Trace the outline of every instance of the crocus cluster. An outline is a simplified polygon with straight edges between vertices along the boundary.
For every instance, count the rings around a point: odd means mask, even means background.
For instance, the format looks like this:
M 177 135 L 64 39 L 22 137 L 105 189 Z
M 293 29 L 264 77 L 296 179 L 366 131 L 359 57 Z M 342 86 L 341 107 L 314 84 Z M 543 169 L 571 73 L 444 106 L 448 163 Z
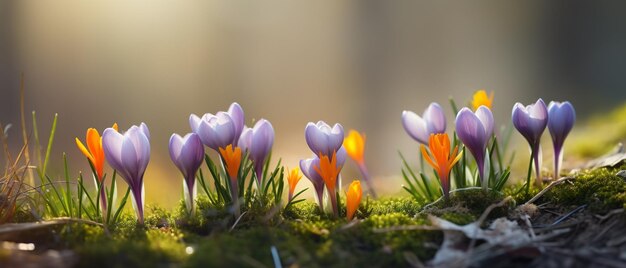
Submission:
M 201 143 L 218 152 L 225 166 L 230 182 L 230 189 L 233 202 L 238 212 L 238 202 L 239 192 L 238 185 L 239 171 L 244 152 L 248 155 L 253 164 L 254 171 L 257 181 L 258 187 L 262 187 L 262 177 L 264 165 L 271 150 L 274 139 L 274 130 L 271 123 L 267 120 L 263 119 L 258 120 L 252 129 L 245 126 L 245 116 L 242 107 L 237 103 L 233 103 L 226 112 L 221 111 L 215 114 L 208 113 L 200 117 L 194 114 L 190 115 L 189 121 L 192 132 L 198 136 Z M 195 162 L 188 164 L 194 167 Z M 178 167 L 182 170 L 184 169 L 189 170 L 191 169 Z M 194 180 L 190 176 L 189 180 Z M 195 149 L 189 149 L 195 152 Z
M 144 220 L 144 184 L 143 180 L 144 174 L 150 159 L 150 133 L 146 124 L 142 123 L 138 126 L 133 126 L 123 133 L 118 132 L 116 128 L 108 128 L 103 132 L 102 139 L 102 143 L 107 162 L 121 175 L 129 187 L 133 198 L 133 204 L 139 224 L 143 224 Z
M 341 184 L 339 174 L 345 162 L 347 154 L 342 145 L 344 140 L 344 133 L 343 128 L 340 124 L 336 124 L 332 127 L 322 121 L 315 123 L 308 123 L 305 129 L 305 137 L 308 145 L 315 155 L 311 158 L 300 161 L 300 167 L 303 173 L 313 184 L 318 201 L 319 208 L 323 212 L 323 205 L 324 185 L 328 193 L 333 213 L 336 217 L 338 215 L 337 198 L 337 186 Z
M 534 162 L 535 175 L 536 179 L 535 182 L 538 187 L 542 186 L 540 173 L 541 167 L 541 154 L 540 139 L 546 127 L 548 127 L 552 138 L 554 149 L 554 175 L 557 179 L 559 175 L 559 170 L 562 160 L 562 147 L 565 139 L 573 127 L 575 120 L 575 112 L 573 106 L 568 102 L 551 102 L 548 108 L 542 99 L 538 99 L 535 103 L 525 106 L 519 102 L 515 104 L 512 111 L 512 120 L 515 127 L 528 142 L 531 150 L 532 165 Z M 527 187 L 531 184 L 527 181 Z

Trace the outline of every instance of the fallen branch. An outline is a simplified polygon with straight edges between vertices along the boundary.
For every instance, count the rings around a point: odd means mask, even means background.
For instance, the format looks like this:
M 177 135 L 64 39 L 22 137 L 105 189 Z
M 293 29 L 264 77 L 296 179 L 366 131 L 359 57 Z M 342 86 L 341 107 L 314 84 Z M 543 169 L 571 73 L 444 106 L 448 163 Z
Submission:
M 57 225 L 60 225 L 74 223 L 80 223 L 98 226 L 100 227 L 104 227 L 103 224 L 88 220 L 82 219 L 73 218 L 65 217 L 56 218 L 49 220 L 37 222 L 18 223 L 6 224 L 0 225 L 0 234 L 23 231 L 41 228 Z

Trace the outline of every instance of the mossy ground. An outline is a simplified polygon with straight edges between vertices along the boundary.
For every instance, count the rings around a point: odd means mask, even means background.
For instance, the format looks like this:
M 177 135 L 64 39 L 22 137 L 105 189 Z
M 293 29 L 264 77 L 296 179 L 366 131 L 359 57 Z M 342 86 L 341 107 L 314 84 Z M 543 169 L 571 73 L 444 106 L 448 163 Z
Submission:
M 325 267 L 329 266 L 348 267 L 376 267 L 407 266 L 407 254 L 426 261 L 433 257 L 443 238 L 440 231 L 412 231 L 376 232 L 382 228 L 413 225 L 428 225 L 427 215 L 431 214 L 459 224 L 466 224 L 476 220 L 489 205 L 499 202 L 507 195 L 514 194 L 515 202 L 494 210 L 488 218 L 505 217 L 511 214 L 515 207 L 528 199 L 539 190 L 534 188 L 531 194 L 517 193 L 518 186 L 509 188 L 505 193 L 488 193 L 479 189 L 455 192 L 450 199 L 432 204 L 426 208 L 409 197 L 373 199 L 365 199 L 357 215 L 359 221 L 349 222 L 344 219 L 332 219 L 327 215 L 319 213 L 316 204 L 307 201 L 297 204 L 285 211 L 278 211 L 268 207 L 252 207 L 233 228 L 234 218 L 222 208 L 211 207 L 205 197 L 198 200 L 198 214 L 192 217 L 186 215 L 182 202 L 177 210 L 169 211 L 156 207 L 149 208 L 145 226 L 137 226 L 131 214 L 125 214 L 120 224 L 107 230 L 101 227 L 87 224 L 70 224 L 14 235 L 22 242 L 32 241 L 38 245 L 38 250 L 53 249 L 68 249 L 75 253 L 75 264 L 82 267 L 273 267 L 272 247 L 276 251 L 283 266 Z M 605 168 L 577 174 L 573 180 L 554 187 L 535 203 L 556 205 L 567 211 L 574 207 L 587 205 L 587 213 L 606 213 L 612 210 L 626 207 L 626 180 L 615 175 L 619 169 L 626 169 L 625 165 L 615 168 Z M 4 253 L 1 258 L 8 258 Z

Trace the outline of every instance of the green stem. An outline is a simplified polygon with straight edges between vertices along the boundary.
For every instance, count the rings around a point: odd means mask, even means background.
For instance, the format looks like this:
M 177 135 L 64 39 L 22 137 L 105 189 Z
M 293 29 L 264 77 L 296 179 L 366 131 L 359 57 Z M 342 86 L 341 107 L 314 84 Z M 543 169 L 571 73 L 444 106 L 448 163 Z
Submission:
M 531 153 L 530 156 L 529 165 L 527 173 L 526 186 L 526 194 L 529 194 L 530 186 L 530 181 L 532 170 L 533 163 L 534 149 L 530 151 L 532 152 Z

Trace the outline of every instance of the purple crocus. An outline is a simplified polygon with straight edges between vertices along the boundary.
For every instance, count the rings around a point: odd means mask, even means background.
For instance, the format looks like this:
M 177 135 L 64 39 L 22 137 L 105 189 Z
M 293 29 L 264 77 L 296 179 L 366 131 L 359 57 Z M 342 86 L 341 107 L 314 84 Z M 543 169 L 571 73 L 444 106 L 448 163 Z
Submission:
M 271 150 L 274 140 L 275 133 L 271 123 L 265 119 L 261 119 L 255 124 L 253 128 L 245 128 L 242 133 L 238 143 L 243 151 L 248 151 L 249 157 L 253 162 L 257 180 L 260 184 L 262 177 L 264 164 Z
M 144 190 L 143 177 L 150 158 L 150 144 L 149 140 L 150 134 L 146 125 L 143 122 L 139 127 L 133 126 L 127 130 L 123 135 L 112 128 L 108 128 L 103 132 L 102 139 L 105 156 L 110 165 L 121 175 L 128 185 L 133 197 L 133 203 L 139 223 L 143 225 L 144 219 L 143 213 L 144 209 Z
M 573 106 L 569 101 L 561 102 L 556 102 L 552 101 L 548 106 L 548 122 L 547 126 L 549 130 L 553 142 L 554 150 L 554 179 L 558 179 L 563 157 L 563 145 L 567 136 L 572 129 L 576 119 L 575 111 Z
M 477 164 L 482 186 L 485 189 L 487 189 L 488 180 L 485 176 L 485 168 L 487 153 L 487 145 L 493 134 L 494 124 L 494 119 L 491 110 L 485 106 L 481 106 L 474 112 L 466 107 L 463 108 L 458 112 L 455 123 L 456 127 L 456 132 L 459 138 L 470 151 L 474 157 Z
M 548 112 L 545 104 L 542 99 L 538 99 L 536 103 L 526 106 L 518 102 L 514 106 L 512 112 L 512 121 L 515 128 L 523 135 L 530 145 L 531 151 L 531 156 L 534 160 L 534 164 L 536 175 L 536 182 L 537 186 L 541 186 L 540 169 L 541 165 L 540 160 L 540 138 L 546 127 L 548 122 Z
M 405 130 L 413 139 L 423 144 L 428 144 L 430 134 L 444 133 L 446 129 L 446 118 L 442 108 L 437 102 L 432 102 L 424 112 L 422 117 L 411 111 L 402 111 L 402 123 Z
M 340 124 L 336 124 L 331 128 L 329 125 L 322 121 L 318 121 L 316 125 L 310 121 L 305 128 L 305 138 L 309 147 L 318 157 L 321 155 L 331 156 L 334 152 L 336 153 L 343 144 L 344 136 L 344 132 L 343 128 Z
M 229 145 L 234 143 L 237 134 L 237 129 L 235 121 L 227 112 L 219 112 L 215 115 L 208 113 L 201 118 L 192 113 L 189 120 L 192 131 L 198 135 L 204 145 L 205 145 L 218 152 L 220 148 L 225 148 Z
M 299 162 L 300 169 L 305 176 L 310 180 L 313 185 L 318 203 L 321 212 L 323 212 L 323 201 L 324 185 L 325 187 L 324 181 L 315 169 L 316 166 L 319 166 L 320 159 L 316 156 L 308 159 L 304 159 Z
M 195 176 L 204 159 L 204 147 L 198 135 L 194 133 L 190 133 L 182 137 L 176 133 L 172 135 L 169 142 L 169 151 L 171 159 L 183 175 L 184 179 L 183 184 L 184 194 L 184 198 L 187 210 L 190 214 L 194 214 L 194 199 L 196 195 L 196 191 Z

